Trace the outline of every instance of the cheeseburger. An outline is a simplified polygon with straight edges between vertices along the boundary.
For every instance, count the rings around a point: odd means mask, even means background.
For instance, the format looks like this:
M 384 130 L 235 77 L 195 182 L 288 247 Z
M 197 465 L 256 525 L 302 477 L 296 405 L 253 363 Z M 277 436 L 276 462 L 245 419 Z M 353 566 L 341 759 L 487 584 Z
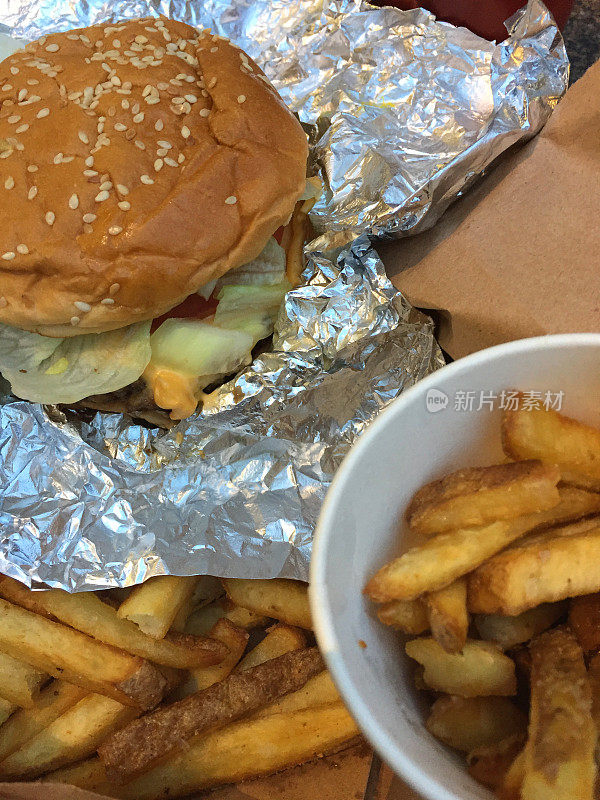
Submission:
M 243 51 L 223 38 L 172 20 L 147 18 L 44 36 L 0 62 L 0 370 L 16 396 L 36 402 L 75 405 L 126 412 L 158 422 L 190 416 L 207 389 L 250 362 L 252 349 L 270 334 L 285 291 L 297 280 L 306 211 L 312 201 L 306 183 L 307 140 L 300 125 L 262 73 Z

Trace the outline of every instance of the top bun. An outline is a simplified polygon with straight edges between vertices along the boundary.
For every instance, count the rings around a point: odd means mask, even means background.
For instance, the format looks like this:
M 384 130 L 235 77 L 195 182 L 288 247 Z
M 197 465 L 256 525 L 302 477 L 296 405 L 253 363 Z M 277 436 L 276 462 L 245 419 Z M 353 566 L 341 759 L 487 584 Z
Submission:
M 164 18 L 148 18 L 44 36 L 0 63 L 0 296 L 0 321 L 45 335 L 61 337 L 109 330 L 161 315 L 209 281 L 257 256 L 277 227 L 286 223 L 305 185 L 307 146 L 305 132 L 259 69 L 242 51 L 225 39 Z

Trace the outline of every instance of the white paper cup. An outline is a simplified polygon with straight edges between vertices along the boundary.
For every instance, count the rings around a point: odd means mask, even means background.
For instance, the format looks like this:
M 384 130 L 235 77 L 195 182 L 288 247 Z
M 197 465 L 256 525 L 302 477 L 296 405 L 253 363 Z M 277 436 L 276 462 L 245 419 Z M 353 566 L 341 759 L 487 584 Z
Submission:
M 461 467 L 494 464 L 502 459 L 499 407 L 489 411 L 487 400 L 495 394 L 498 407 L 501 391 L 514 390 L 551 393 L 549 400 L 557 404 L 562 391 L 562 412 L 600 427 L 600 334 L 568 334 L 520 340 L 485 350 L 458 361 L 427 377 L 396 400 L 362 435 L 344 461 L 329 492 L 318 523 L 311 567 L 311 604 L 317 638 L 334 679 L 348 707 L 369 741 L 391 768 L 429 800 L 479 800 L 493 796 L 467 775 L 463 759 L 435 740 L 423 726 L 426 705 L 413 686 L 414 663 L 404 656 L 402 637 L 376 620 L 371 603 L 361 594 L 365 584 L 378 568 L 402 549 L 402 516 L 411 497 L 423 484 Z M 473 396 L 473 410 L 462 410 Z

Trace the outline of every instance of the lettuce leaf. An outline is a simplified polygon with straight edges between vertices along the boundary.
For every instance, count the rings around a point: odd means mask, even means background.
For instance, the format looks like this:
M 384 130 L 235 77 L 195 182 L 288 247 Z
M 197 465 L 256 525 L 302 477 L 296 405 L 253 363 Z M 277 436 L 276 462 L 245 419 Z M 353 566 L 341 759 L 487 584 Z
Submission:
M 141 376 L 151 357 L 150 336 L 150 320 L 106 333 L 81 335 L 64 339 L 48 337 L 0 324 L 0 372 L 10 383 L 13 394 L 29 401 L 49 404 L 78 402 L 87 396 L 115 391 L 135 381 Z

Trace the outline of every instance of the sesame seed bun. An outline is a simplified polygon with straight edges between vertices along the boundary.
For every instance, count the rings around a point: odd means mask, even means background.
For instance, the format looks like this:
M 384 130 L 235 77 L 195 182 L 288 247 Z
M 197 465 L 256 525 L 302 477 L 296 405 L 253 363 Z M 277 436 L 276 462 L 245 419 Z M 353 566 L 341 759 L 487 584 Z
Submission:
M 111 330 L 164 314 L 207 282 L 256 257 L 276 229 L 287 222 L 305 186 L 307 142 L 301 127 L 256 65 L 241 50 L 224 39 L 171 20 L 147 18 L 45 36 L 0 62 L 0 322 L 49 336 L 63 337 Z

